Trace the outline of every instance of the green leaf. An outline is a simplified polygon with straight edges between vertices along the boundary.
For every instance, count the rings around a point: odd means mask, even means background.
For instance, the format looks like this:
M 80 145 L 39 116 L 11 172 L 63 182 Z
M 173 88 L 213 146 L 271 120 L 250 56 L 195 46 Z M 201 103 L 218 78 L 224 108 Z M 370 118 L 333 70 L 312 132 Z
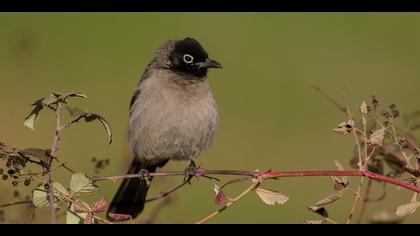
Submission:
M 420 207 L 420 202 L 415 202 L 411 203 L 405 204 L 397 208 L 396 215 L 401 217 L 404 216 L 412 214 L 416 211 L 416 209 Z
M 45 207 L 49 205 L 49 193 L 47 189 L 42 185 L 40 185 L 33 191 L 32 196 L 32 201 L 35 207 Z M 59 183 L 55 182 L 53 184 L 52 182 L 54 200 L 57 202 L 63 201 L 65 199 L 70 197 L 70 194 L 64 186 Z
M 92 193 L 98 191 L 98 187 L 96 187 L 88 177 L 83 173 L 77 173 L 72 175 L 70 185 L 70 189 L 73 195 L 78 195 L 84 193 L 89 194 L 87 193 Z
M 49 206 L 48 193 L 48 192 L 42 185 L 40 186 L 39 186 L 33 191 L 32 196 L 32 201 L 34 206 L 40 208 Z
M 87 217 L 88 213 L 82 213 L 76 212 L 74 208 L 74 204 L 72 204 L 68 207 L 66 217 L 66 223 L 69 224 L 79 224 L 83 223 L 85 218 Z
M 69 191 L 61 184 L 57 182 L 54 182 L 52 183 L 53 189 L 54 198 L 55 196 L 59 201 L 63 201 L 65 199 L 70 198 L 71 195 Z

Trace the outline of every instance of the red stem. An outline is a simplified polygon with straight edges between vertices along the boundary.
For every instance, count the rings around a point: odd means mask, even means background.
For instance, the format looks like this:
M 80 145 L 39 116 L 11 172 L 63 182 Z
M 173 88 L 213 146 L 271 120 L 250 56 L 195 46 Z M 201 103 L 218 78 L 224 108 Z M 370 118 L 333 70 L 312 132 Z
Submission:
M 310 171 L 301 171 L 281 172 L 271 171 L 271 170 L 264 172 L 242 171 L 232 170 L 209 170 L 198 168 L 191 174 L 198 177 L 205 175 L 228 175 L 245 176 L 249 176 L 262 179 L 271 179 L 289 177 L 296 177 L 319 176 L 364 176 L 370 179 L 381 181 L 393 184 L 410 190 L 415 192 L 420 193 L 420 187 L 411 184 L 394 178 L 382 175 L 376 174 L 372 172 L 365 170 L 332 170 Z M 114 176 L 102 177 L 93 177 L 92 181 L 96 182 L 104 180 L 114 180 L 129 178 L 137 178 L 140 176 L 137 174 L 133 174 L 129 175 Z M 149 173 L 150 176 L 181 176 L 186 174 L 182 171 L 175 171 L 173 172 L 161 172 Z

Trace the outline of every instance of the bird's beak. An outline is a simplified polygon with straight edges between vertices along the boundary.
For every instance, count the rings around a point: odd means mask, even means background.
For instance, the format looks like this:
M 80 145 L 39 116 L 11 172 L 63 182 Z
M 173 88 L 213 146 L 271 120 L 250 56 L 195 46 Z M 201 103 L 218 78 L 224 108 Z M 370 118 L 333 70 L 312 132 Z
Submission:
M 222 68 L 222 65 L 218 62 L 214 60 L 208 59 L 207 58 L 205 62 L 200 62 L 196 63 L 199 69 L 204 68 Z

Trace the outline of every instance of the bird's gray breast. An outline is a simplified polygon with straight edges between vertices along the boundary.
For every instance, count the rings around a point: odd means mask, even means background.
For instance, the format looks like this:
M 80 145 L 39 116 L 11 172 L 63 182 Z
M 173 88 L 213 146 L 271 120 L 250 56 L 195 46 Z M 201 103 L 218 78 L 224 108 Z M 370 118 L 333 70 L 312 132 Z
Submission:
M 207 80 L 203 79 L 189 82 L 178 75 L 172 72 L 165 70 L 155 70 L 150 73 L 149 77 L 141 82 L 138 87 L 139 92 L 137 98 L 133 101 L 130 109 L 129 126 L 129 141 L 131 149 L 137 158 L 144 159 L 151 161 L 165 159 L 175 159 L 184 160 L 195 159 L 201 151 L 207 148 L 211 143 L 217 129 L 218 123 L 218 117 L 217 106 Z

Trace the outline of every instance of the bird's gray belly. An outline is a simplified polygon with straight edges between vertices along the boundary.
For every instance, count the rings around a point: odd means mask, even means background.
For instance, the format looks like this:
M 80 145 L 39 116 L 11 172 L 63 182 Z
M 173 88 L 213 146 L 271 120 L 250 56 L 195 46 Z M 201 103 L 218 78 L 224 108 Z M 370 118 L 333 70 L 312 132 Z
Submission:
M 187 99 L 183 97 L 174 96 L 173 98 L 162 97 L 150 98 L 141 98 L 135 105 L 136 107 L 130 116 L 129 138 L 131 149 L 138 158 L 153 161 L 164 159 L 187 160 L 195 159 L 199 155 L 201 151 L 207 148 L 211 143 L 217 128 L 218 119 L 217 108 L 210 91 L 207 96 Z

